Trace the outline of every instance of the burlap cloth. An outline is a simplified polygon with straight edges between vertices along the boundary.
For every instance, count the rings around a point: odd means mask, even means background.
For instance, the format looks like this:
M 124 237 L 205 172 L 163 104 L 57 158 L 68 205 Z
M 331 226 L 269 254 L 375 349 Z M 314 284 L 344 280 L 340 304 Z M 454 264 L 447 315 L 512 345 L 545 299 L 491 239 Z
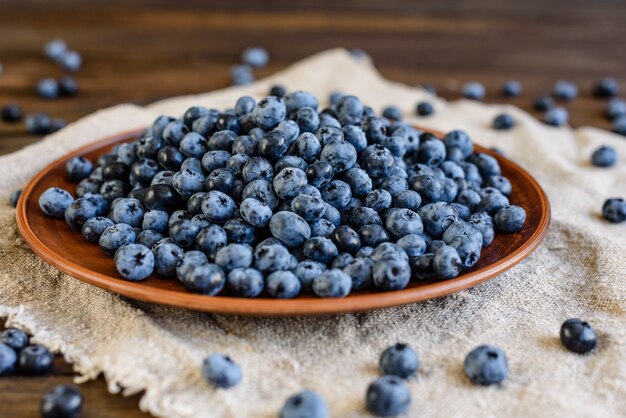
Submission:
M 151 123 L 158 114 L 180 115 L 190 104 L 229 108 L 242 93 L 261 98 L 275 81 L 294 89 L 306 89 L 325 99 L 333 89 L 355 94 L 378 110 L 388 104 L 398 104 L 409 121 L 444 130 L 463 128 L 482 145 L 498 146 L 537 177 L 551 199 L 553 219 L 547 239 L 533 255 L 508 272 L 473 289 L 433 301 L 367 313 L 305 318 L 256 318 L 203 314 L 132 301 L 73 279 L 51 267 L 34 255 L 21 241 L 15 225 L 15 211 L 7 204 L 0 205 L 0 316 L 8 316 L 8 324 L 29 330 L 37 341 L 63 354 L 86 380 L 103 373 L 112 392 L 134 393 L 145 390 L 139 407 L 161 417 L 274 417 L 287 396 L 305 387 L 317 390 L 328 400 L 333 417 L 349 418 L 369 416 L 363 407 L 366 387 L 377 375 L 377 357 L 386 346 L 399 341 L 408 342 L 420 353 L 422 364 L 418 377 L 408 381 L 414 399 L 408 417 L 438 417 L 575 416 L 604 417 L 623 416 L 626 412 L 626 225 L 611 225 L 600 217 L 601 204 L 607 197 L 626 194 L 626 140 L 605 131 L 588 127 L 576 129 L 547 127 L 516 107 L 461 101 L 449 103 L 430 97 L 425 91 L 384 80 L 367 60 L 358 62 L 343 50 L 331 50 L 311 57 L 270 78 L 245 87 L 162 101 L 147 107 L 121 105 L 92 114 L 32 146 L 0 159 L 0 201 L 6 202 L 11 191 L 21 187 L 44 166 L 61 155 L 98 138 Z M 464 355 L 482 342 L 495 344 L 505 349 L 510 361 L 510 378 L 500 387 L 478 387 L 469 383 L 462 371 Z M 203 357 L 212 352 L 227 352 L 244 368 L 244 381 L 232 390 L 214 390 L 201 378 L 200 367 Z M 563 349 L 558 338 L 560 324 L 568 317 L 581 317 L 593 323 L 600 336 L 599 348 L 590 356 L 578 356 Z M 619 165 L 610 169 L 593 168 L 588 161 L 591 151 L 602 143 L 616 147 L 621 156 Z M 506 109 L 519 123 L 509 132 L 496 132 L 489 127 L 494 115 Z M 436 105 L 434 117 L 414 118 L 415 103 L 426 97 Z

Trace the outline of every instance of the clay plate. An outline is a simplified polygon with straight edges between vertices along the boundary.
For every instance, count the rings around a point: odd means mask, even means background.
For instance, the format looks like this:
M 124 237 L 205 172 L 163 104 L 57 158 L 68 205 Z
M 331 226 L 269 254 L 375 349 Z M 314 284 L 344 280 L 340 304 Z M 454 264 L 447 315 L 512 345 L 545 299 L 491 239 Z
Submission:
M 161 278 L 155 274 L 141 282 L 127 282 L 118 276 L 112 259 L 102 253 L 96 244 L 92 244 L 83 239 L 80 233 L 72 231 L 62 219 L 53 219 L 44 215 L 38 207 L 38 196 L 49 187 L 57 186 L 73 192 L 75 186 L 65 179 L 65 162 L 75 156 L 84 156 L 94 161 L 103 153 L 111 149 L 115 144 L 136 138 L 140 131 L 133 131 L 103 139 L 75 151 L 52 163 L 37 175 L 23 191 L 17 209 L 17 224 L 23 238 L 33 251 L 54 267 L 80 280 L 133 299 L 207 312 L 249 315 L 270 315 L 291 316 L 355 312 L 406 304 L 444 296 L 477 285 L 509 269 L 527 257 L 545 238 L 550 218 L 550 206 L 545 194 L 537 182 L 523 169 L 511 161 L 496 153 L 479 146 L 475 150 L 487 153 L 498 159 L 503 173 L 512 183 L 513 191 L 510 197 L 511 203 L 524 207 L 527 213 L 527 219 L 522 230 L 514 234 L 498 234 L 492 244 L 484 250 L 478 263 L 457 278 L 436 282 L 410 283 L 406 289 L 386 292 L 362 291 L 354 293 L 343 299 L 323 299 L 310 296 L 302 296 L 289 300 L 262 298 L 247 299 L 224 295 L 209 297 L 187 292 L 176 278 Z

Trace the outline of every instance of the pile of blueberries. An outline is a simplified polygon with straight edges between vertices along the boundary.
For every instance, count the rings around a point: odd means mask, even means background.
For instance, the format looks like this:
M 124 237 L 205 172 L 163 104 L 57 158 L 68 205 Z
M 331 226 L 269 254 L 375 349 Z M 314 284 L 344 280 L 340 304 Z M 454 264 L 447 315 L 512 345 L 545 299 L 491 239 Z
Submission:
M 78 71 L 82 65 L 82 57 L 78 52 L 71 50 L 63 40 L 56 39 L 48 42 L 44 47 L 44 55 L 50 60 L 58 64 L 61 69 L 65 74 L 58 79 L 52 78 L 46 78 L 39 80 L 36 86 L 36 91 L 39 96 L 46 99 L 55 99 L 59 97 L 67 97 L 76 95 L 78 91 L 78 84 L 75 78 L 70 74 Z M 41 112 L 26 115 L 25 123 L 28 133 L 39 135 L 49 134 L 58 131 L 66 125 L 65 120 L 58 118 L 51 118 L 48 114 Z M 0 115 L 2 120 L 7 123 L 15 123 L 21 121 L 23 117 L 23 111 L 19 104 L 15 103 L 9 103 L 0 109 Z
M 410 280 L 451 279 L 477 262 L 483 248 L 492 242 L 496 231 L 511 233 L 521 230 L 527 216 L 523 208 L 509 203 L 511 184 L 502 174 L 497 160 L 487 153 L 475 153 L 470 137 L 464 131 L 451 131 L 442 141 L 429 133 L 420 132 L 400 120 L 400 112 L 385 110 L 380 118 L 354 95 L 334 96 L 330 106 L 320 111 L 317 98 L 308 92 L 296 91 L 282 97 L 269 96 L 257 101 L 247 95 L 238 99 L 234 108 L 221 111 L 196 106 L 188 109 L 180 119 L 161 115 L 137 140 L 119 145 L 99 158 L 96 164 L 80 156 L 67 161 L 67 177 L 76 182 L 75 199 L 69 191 L 51 187 L 40 196 L 39 204 L 44 214 L 65 219 L 70 227 L 111 255 L 122 278 L 133 281 L 143 280 L 154 271 L 164 277 L 177 277 L 189 291 L 214 296 L 226 288 L 231 295 L 253 298 L 262 294 L 276 298 L 292 298 L 305 291 L 321 297 L 346 297 L 351 291 L 364 289 L 395 290 L 406 288 Z

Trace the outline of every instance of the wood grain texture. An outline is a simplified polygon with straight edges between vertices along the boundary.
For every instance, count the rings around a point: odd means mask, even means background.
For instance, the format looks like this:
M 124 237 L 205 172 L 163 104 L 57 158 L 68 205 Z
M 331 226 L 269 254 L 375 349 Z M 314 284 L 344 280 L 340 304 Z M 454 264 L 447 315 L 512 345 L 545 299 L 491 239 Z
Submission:
M 556 79 L 567 78 L 580 84 L 581 98 L 568 105 L 573 125 L 610 126 L 601 114 L 605 102 L 591 97 L 588 90 L 593 79 L 610 74 L 626 84 L 626 52 L 622 44 L 626 36 L 626 4 L 612 1 L 545 1 L 501 2 L 495 0 L 418 2 L 393 0 L 292 2 L 288 1 L 147 1 L 37 1 L 3 0 L 0 4 L 0 61 L 5 65 L 5 74 L 0 77 L 0 104 L 17 100 L 27 112 L 44 111 L 71 121 L 103 107 L 123 102 L 144 104 L 167 97 L 213 90 L 229 85 L 228 68 L 237 61 L 242 48 L 254 44 L 265 45 L 271 54 L 271 65 L 256 74 L 261 78 L 319 50 L 340 46 L 365 48 L 384 76 L 410 84 L 432 83 L 442 96 L 449 99 L 457 98 L 460 83 L 470 80 L 484 81 L 488 90 L 487 101 L 512 103 L 528 110 L 534 96 L 549 91 Z M 58 68 L 44 58 L 41 51 L 44 43 L 54 37 L 61 37 L 84 56 L 84 66 L 77 76 L 82 91 L 77 97 L 51 101 L 38 98 L 33 90 L 38 78 L 60 75 Z M 22 125 L 0 124 L 0 153 L 10 152 L 39 139 L 28 134 Z M 517 79 L 524 84 L 525 93 L 517 99 L 507 101 L 499 95 L 499 87 L 506 79 Z
M 26 112 L 45 111 L 71 121 L 103 107 L 125 102 L 144 104 L 170 96 L 208 91 L 228 86 L 228 68 L 237 60 L 241 49 L 253 43 L 267 47 L 273 57 L 270 66 L 257 74 L 264 77 L 312 53 L 335 46 L 366 48 L 385 77 L 410 84 L 433 83 L 444 98 L 455 99 L 460 82 L 477 79 L 487 85 L 489 102 L 509 102 L 528 110 L 533 97 L 548 91 L 557 78 L 569 78 L 581 84 L 581 97 L 569 105 L 572 125 L 610 126 L 601 115 L 604 102 L 590 97 L 588 87 L 593 79 L 607 74 L 626 84 L 626 49 L 622 48 L 626 33 L 626 4 L 617 1 L 545 0 L 506 1 L 492 0 L 444 0 L 425 2 L 394 0 L 341 1 L 323 0 L 304 2 L 282 1 L 130 0 L 94 0 L 87 2 L 75 0 L 1 0 L 0 5 L 0 58 L 5 70 L 0 77 L 0 105 L 17 100 Z M 59 36 L 82 53 L 86 63 L 77 76 L 82 91 L 76 98 L 48 101 L 36 97 L 33 87 L 39 78 L 60 75 L 56 66 L 44 59 L 41 50 L 45 42 Z M 0 417 L 35 418 L 42 393 L 56 382 L 71 382 L 70 368 L 64 365 L 66 374 L 42 378 L 0 378 Z M 81 386 L 87 398 L 86 417 L 146 417 L 137 408 L 138 396 L 127 398 L 107 394 L 103 378 Z M 40 139 L 27 134 L 23 126 L 0 124 L 0 154 L 11 152 Z M 506 79 L 517 79 L 525 85 L 524 95 L 514 100 L 503 99 L 497 90 Z

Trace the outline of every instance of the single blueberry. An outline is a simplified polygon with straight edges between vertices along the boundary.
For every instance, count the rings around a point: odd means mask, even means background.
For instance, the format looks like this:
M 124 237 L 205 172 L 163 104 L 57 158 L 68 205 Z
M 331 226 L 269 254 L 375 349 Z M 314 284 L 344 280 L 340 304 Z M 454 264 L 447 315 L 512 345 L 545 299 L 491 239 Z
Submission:
M 212 354 L 205 359 L 202 366 L 202 373 L 205 379 L 210 383 L 220 388 L 229 388 L 238 384 L 242 378 L 242 371 L 239 365 L 234 362 L 230 357 L 222 354 Z
M 496 116 L 493 121 L 492 125 L 495 130 L 509 130 L 515 126 L 515 121 L 512 116 L 506 113 L 501 113 Z
M 38 201 L 41 210 L 48 216 L 60 218 L 64 217 L 66 209 L 71 205 L 74 199 L 68 191 L 55 187 L 48 189 L 41 194 Z
M 390 375 L 397 376 L 404 379 L 410 377 L 416 373 L 419 367 L 420 362 L 417 353 L 410 347 L 406 344 L 398 343 L 385 349 L 381 355 L 379 362 L 379 369 L 383 375 Z
M 366 397 L 366 408 L 372 413 L 381 416 L 396 416 L 405 413 L 409 408 L 411 401 L 411 394 L 408 387 L 405 382 L 398 377 L 389 375 L 378 378 L 368 386 Z
M 13 348 L 4 343 L 0 342 L 0 376 L 6 376 L 11 374 L 15 371 L 17 364 L 17 355 Z
M 300 292 L 301 288 L 301 284 L 297 276 L 290 271 L 280 270 L 281 271 L 276 271 L 270 274 L 266 277 L 266 288 L 269 295 L 274 298 L 279 298 L 283 299 L 296 297 Z
M 259 295 L 264 288 L 264 278 L 261 272 L 252 268 L 236 268 L 231 271 L 228 274 L 226 283 L 229 290 L 239 297 L 255 297 Z
M 478 82 L 466 82 L 462 87 L 461 93 L 465 98 L 473 100 L 482 100 L 485 95 L 485 89 L 484 85 Z
M 473 383 L 483 385 L 499 384 L 507 378 L 509 370 L 507 358 L 504 352 L 498 347 L 487 345 L 481 345 L 470 352 L 466 357 L 464 363 L 464 369 L 467 376 Z
M 626 221 L 626 201 L 622 198 L 608 198 L 604 203 L 602 207 L 602 214 L 605 219 L 612 223 L 621 223 Z
M 507 97 L 515 97 L 519 96 L 522 92 L 523 89 L 521 84 L 517 81 L 513 80 L 506 81 L 502 88 L 502 94 Z
M 53 388 L 44 394 L 41 403 L 41 414 L 42 418 L 79 418 L 83 407 L 84 399 L 82 394 L 78 387 L 71 385 L 58 385 Z
M 320 275 L 313 280 L 312 289 L 315 294 L 320 297 L 324 297 L 341 298 L 347 296 L 350 292 L 352 285 L 352 278 L 341 270 L 334 268 L 332 269 L 326 270 Z
M 289 397 L 281 409 L 279 417 L 282 418 L 328 418 L 329 414 L 328 405 L 322 396 L 315 392 L 308 390 L 306 390 Z
M 560 339 L 564 346 L 570 351 L 581 354 L 585 354 L 591 351 L 596 347 L 598 338 L 592 326 L 587 322 L 576 318 L 572 318 L 567 320 L 562 324 L 560 332 Z
M 47 348 L 39 345 L 31 345 L 21 350 L 18 359 L 18 368 L 21 373 L 27 375 L 40 375 L 49 374 L 53 367 L 53 356 Z
M 591 158 L 591 161 L 594 166 L 601 167 L 609 167 L 613 166 L 617 162 L 618 158 L 616 150 L 610 146 L 601 146 L 594 151 Z
M 27 334 L 23 331 L 15 328 L 7 328 L 0 333 L 0 344 L 4 344 L 12 349 L 17 353 L 18 353 L 27 346 L 29 342 L 29 338 Z M 1 371 L 0 375 L 2 375 Z

